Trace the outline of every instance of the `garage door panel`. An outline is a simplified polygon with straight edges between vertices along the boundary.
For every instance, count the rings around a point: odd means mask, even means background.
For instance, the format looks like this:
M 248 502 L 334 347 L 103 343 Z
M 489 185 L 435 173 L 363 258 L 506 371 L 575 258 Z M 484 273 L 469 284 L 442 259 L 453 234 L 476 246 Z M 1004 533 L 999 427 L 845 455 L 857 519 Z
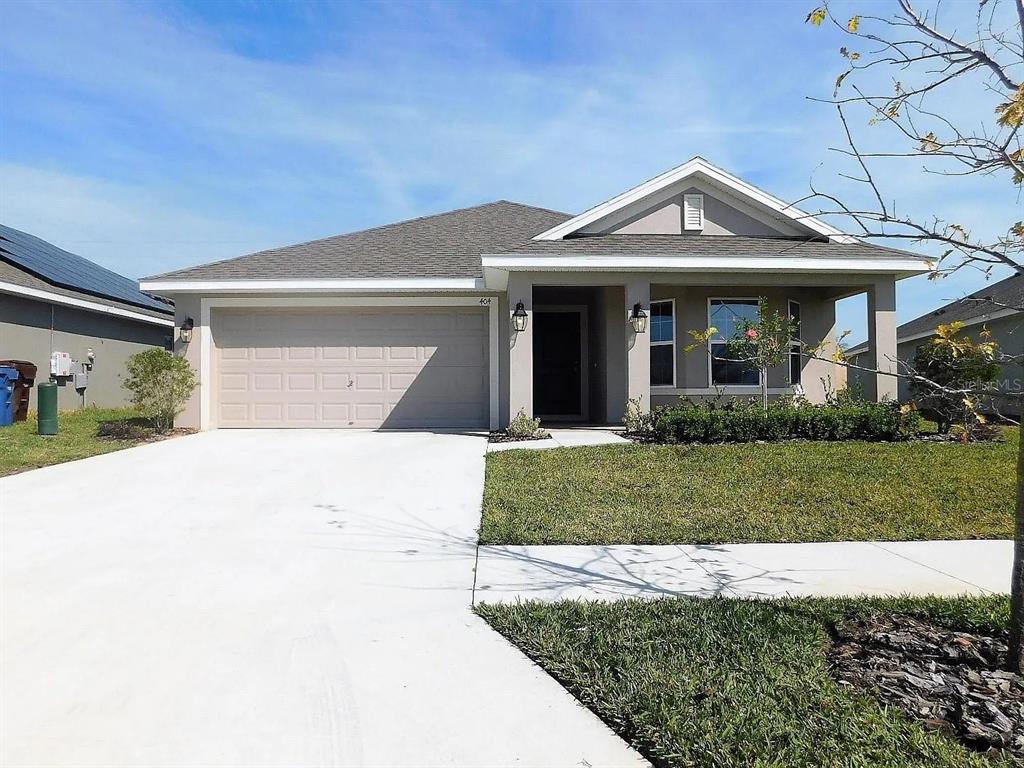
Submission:
M 485 309 L 469 308 L 401 308 L 345 310 L 214 310 L 213 323 L 216 374 L 215 413 L 221 427 L 364 427 L 368 428 L 481 427 L 487 424 L 489 396 L 487 318 Z

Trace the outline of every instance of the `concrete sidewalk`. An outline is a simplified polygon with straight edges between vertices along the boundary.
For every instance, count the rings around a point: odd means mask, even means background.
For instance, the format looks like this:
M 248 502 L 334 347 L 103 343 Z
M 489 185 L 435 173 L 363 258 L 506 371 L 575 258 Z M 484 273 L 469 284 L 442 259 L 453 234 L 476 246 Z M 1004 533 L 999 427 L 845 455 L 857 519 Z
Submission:
M 575 447 L 601 445 L 628 445 L 631 441 L 622 435 L 622 430 L 604 427 L 573 427 L 561 429 L 549 429 L 550 438 L 538 440 L 515 441 L 502 443 L 488 443 L 487 453 L 500 452 L 512 450 L 541 450 L 564 447 Z
M 550 601 L 565 599 L 605 600 L 675 596 L 763 598 L 789 596 L 887 595 L 953 595 L 1009 592 L 1013 541 L 968 541 L 916 542 L 851 542 L 790 544 L 672 545 L 650 546 L 480 546 L 474 598 L 476 602 L 508 602 L 531 599 Z

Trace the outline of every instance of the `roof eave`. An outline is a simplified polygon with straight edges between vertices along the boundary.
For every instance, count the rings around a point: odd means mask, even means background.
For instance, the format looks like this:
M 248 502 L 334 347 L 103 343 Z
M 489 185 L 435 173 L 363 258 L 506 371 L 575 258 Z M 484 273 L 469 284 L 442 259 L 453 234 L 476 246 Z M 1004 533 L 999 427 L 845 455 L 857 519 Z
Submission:
M 481 278 L 362 278 L 340 279 L 327 278 L 309 279 L 197 279 L 175 278 L 171 279 L 146 279 L 141 282 L 142 289 L 168 294 L 234 293 L 239 294 L 292 293 L 381 292 L 385 293 L 396 292 L 479 291 L 485 289 Z

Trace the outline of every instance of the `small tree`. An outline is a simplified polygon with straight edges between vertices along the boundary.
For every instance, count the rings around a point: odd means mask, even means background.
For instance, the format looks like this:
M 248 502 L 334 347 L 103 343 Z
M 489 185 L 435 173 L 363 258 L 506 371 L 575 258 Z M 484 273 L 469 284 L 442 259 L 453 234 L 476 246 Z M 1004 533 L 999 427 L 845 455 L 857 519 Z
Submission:
M 958 321 L 947 325 L 939 325 L 935 338 L 918 348 L 914 362 L 914 371 L 930 381 L 912 379 L 910 386 L 918 405 L 937 421 L 941 432 L 947 432 L 953 424 L 962 425 L 965 436 L 969 436 L 984 422 L 980 412 L 985 406 L 981 397 L 954 393 L 958 390 L 981 391 L 991 387 L 998 381 L 1000 367 L 996 360 L 998 347 L 987 330 L 981 332 L 978 343 L 965 335 L 959 335 L 965 324 Z
M 778 311 L 768 311 L 766 298 L 761 297 L 758 302 L 759 310 L 759 319 L 755 321 L 745 318 L 739 320 L 737 331 L 733 338 L 728 340 L 728 348 L 734 359 L 747 362 L 755 366 L 760 371 L 760 378 L 763 409 L 768 412 L 768 369 L 781 365 L 787 361 L 792 351 L 792 345 L 797 332 L 794 320 Z
M 123 385 L 131 394 L 131 402 L 145 415 L 151 419 L 155 428 L 163 433 L 173 427 L 174 419 L 181 411 L 197 385 L 195 373 L 186 360 L 160 348 L 151 348 L 133 355 L 128 359 Z

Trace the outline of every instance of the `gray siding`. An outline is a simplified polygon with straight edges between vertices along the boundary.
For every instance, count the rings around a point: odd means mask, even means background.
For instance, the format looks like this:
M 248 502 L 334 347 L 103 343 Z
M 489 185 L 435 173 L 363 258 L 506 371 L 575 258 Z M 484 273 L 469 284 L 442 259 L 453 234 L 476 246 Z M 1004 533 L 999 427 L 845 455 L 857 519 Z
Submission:
M 1024 314 L 996 319 L 984 325 L 992 332 L 992 338 L 998 343 L 1001 351 L 1009 355 L 1019 356 L 1024 355 Z M 1000 385 L 1001 391 L 1019 393 L 1024 383 L 1024 374 L 1019 365 L 1006 365 L 1003 369 Z M 898 344 L 897 350 L 898 359 L 909 363 L 913 362 L 918 347 L 927 343 L 931 337 L 926 337 Z M 899 379 L 899 400 L 904 401 L 911 400 L 910 383 L 905 379 Z M 1010 414 L 1020 414 L 1020 403 L 1009 400 L 1000 408 Z M 965 329 L 964 333 L 977 341 L 982 325 L 974 325 Z
M 121 385 L 125 362 L 130 355 L 153 346 L 163 346 L 166 338 L 172 334 L 171 328 L 0 293 L 0 359 L 16 359 L 30 361 L 38 366 L 37 383 L 49 379 L 49 358 L 53 351 L 68 352 L 74 360 L 85 361 L 89 347 L 95 352 L 95 364 L 90 376 L 86 397 L 87 403 L 105 407 L 127 406 L 127 394 Z M 73 409 L 82 405 L 82 397 L 70 383 L 60 388 L 58 401 L 61 409 Z M 35 408 L 35 393 L 33 389 L 30 407 Z

